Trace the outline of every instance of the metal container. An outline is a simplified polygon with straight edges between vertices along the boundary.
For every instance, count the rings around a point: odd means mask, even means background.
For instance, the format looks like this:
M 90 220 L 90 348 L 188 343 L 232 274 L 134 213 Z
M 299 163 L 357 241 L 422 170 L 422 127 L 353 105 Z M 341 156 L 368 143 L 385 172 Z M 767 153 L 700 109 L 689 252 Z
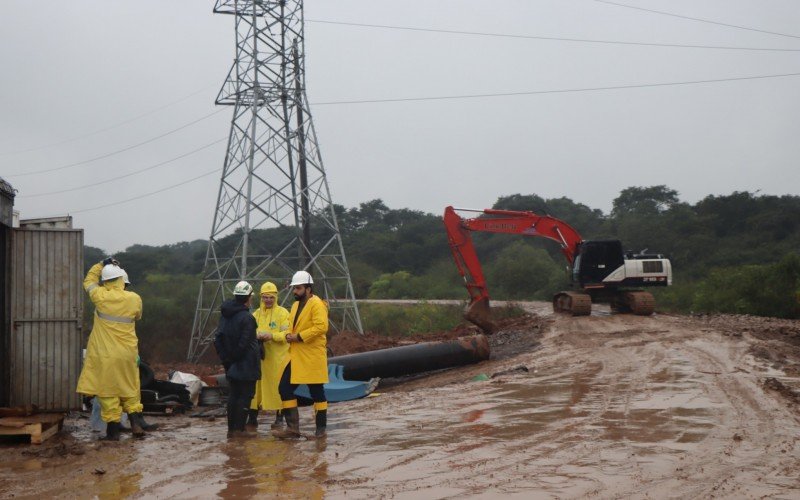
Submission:
M 82 288 L 83 248 L 83 231 L 71 229 L 26 229 L 22 223 L 21 228 L 10 230 L 10 329 L 4 342 L 6 346 L 9 384 L 8 405 L 13 406 L 35 404 L 43 411 L 60 411 L 80 408 L 80 397 L 75 391 L 81 366 L 81 352 L 83 344 L 82 325 L 82 312 L 84 293 Z
M 0 177 L 0 406 L 8 406 L 10 388 L 9 377 L 9 360 L 7 354 L 9 350 L 9 337 L 10 293 L 11 289 L 9 276 L 11 262 L 9 254 L 10 250 L 11 233 L 14 222 L 15 213 L 13 209 L 15 194 L 14 188 Z
M 0 177 L 0 225 L 4 225 L 9 227 L 13 227 L 14 209 L 13 211 L 14 200 L 16 192 L 12 186 Z

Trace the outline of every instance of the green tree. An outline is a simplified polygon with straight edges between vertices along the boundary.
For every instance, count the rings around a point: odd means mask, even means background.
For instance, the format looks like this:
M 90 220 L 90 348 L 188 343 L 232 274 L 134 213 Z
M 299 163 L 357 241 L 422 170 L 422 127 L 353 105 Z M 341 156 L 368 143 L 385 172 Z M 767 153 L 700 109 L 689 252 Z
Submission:
M 613 202 L 613 206 L 612 215 L 619 216 L 626 214 L 635 213 L 638 215 L 655 215 L 663 211 L 668 209 L 679 202 L 678 196 L 678 192 L 663 185 L 647 187 L 629 187 L 623 190 L 620 194 Z
M 543 249 L 534 247 L 522 241 L 517 241 L 504 248 L 493 261 L 485 267 L 490 295 L 498 298 L 515 299 L 547 299 L 553 292 L 550 287 L 562 273 L 561 269 Z

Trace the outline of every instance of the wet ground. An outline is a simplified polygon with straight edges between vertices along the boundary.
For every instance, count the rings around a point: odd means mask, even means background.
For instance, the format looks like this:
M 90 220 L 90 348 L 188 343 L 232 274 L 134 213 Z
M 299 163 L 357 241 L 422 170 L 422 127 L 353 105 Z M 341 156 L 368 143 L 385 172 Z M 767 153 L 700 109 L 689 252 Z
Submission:
M 164 428 L 142 441 L 125 440 L 112 446 L 96 442 L 86 420 L 70 419 L 67 432 L 38 448 L 27 445 L 4 446 L 0 472 L 0 494 L 4 497 L 168 497 L 437 498 L 460 497 L 492 498 L 667 497 L 800 498 L 800 412 L 793 397 L 800 384 L 792 332 L 800 331 L 796 322 L 761 325 L 758 320 L 727 316 L 699 318 L 660 315 L 647 318 L 611 315 L 601 309 L 590 318 L 552 317 L 546 304 L 528 304 L 540 316 L 510 324 L 492 338 L 494 360 L 393 385 L 376 397 L 330 406 L 329 437 L 323 441 L 276 441 L 268 435 L 265 424 L 258 439 L 226 441 L 224 418 L 212 421 L 182 417 L 157 418 Z M 305 430 L 312 431 L 311 410 L 300 411 Z

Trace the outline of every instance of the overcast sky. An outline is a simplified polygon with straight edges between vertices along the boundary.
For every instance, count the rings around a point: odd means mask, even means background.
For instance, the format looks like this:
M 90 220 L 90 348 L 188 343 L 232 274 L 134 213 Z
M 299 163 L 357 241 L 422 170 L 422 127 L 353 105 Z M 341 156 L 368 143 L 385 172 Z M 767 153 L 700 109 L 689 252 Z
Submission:
M 760 51 L 654 47 L 462 35 L 308 23 L 306 29 L 308 93 L 334 200 L 348 207 L 379 197 L 389 205 L 440 213 L 445 205 L 488 207 L 501 195 L 518 193 L 570 198 L 607 212 L 621 188 L 666 183 L 691 203 L 707 195 L 743 190 L 800 195 L 800 76 L 648 88 L 392 103 L 313 105 L 330 101 L 506 93 L 663 83 L 800 73 L 800 51 Z M 43 1 L 4 0 L 0 26 L 0 172 L 19 191 L 15 206 L 25 218 L 73 213 L 76 227 L 85 228 L 85 242 L 114 253 L 134 243 L 157 245 L 208 237 L 220 177 L 216 174 L 131 203 L 83 211 L 165 188 L 222 166 L 226 146 L 222 141 L 188 157 L 114 183 L 59 194 L 37 195 L 84 186 L 168 160 L 226 137 L 232 108 L 124 153 L 45 174 L 19 175 L 80 162 L 141 143 L 215 112 L 213 101 L 234 56 L 233 17 L 212 14 L 213 0 Z M 789 35 L 783 36 L 720 26 L 585 0 L 403 0 L 307 0 L 307 19 L 536 36 L 679 44 L 800 49 L 800 4 L 795 0 L 618 0 L 632 5 Z

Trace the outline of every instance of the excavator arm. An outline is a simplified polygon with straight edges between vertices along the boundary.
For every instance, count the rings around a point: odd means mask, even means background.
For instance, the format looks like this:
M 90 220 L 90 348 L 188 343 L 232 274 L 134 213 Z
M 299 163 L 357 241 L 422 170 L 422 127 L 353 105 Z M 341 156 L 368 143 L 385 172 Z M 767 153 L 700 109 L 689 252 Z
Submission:
M 532 212 L 488 209 L 482 210 L 457 209 L 483 214 L 477 218 L 465 219 L 458 215 L 455 208 L 449 206 L 445 209 L 444 221 L 451 250 L 458 270 L 464 281 L 470 296 L 470 303 L 464 318 L 477 325 L 488 334 L 492 334 L 495 328 L 490 315 L 489 296 L 483 271 L 472 241 L 471 232 L 475 231 L 543 237 L 557 242 L 570 265 L 572 265 L 582 239 L 577 231 L 568 224 L 556 218 L 536 214 Z

